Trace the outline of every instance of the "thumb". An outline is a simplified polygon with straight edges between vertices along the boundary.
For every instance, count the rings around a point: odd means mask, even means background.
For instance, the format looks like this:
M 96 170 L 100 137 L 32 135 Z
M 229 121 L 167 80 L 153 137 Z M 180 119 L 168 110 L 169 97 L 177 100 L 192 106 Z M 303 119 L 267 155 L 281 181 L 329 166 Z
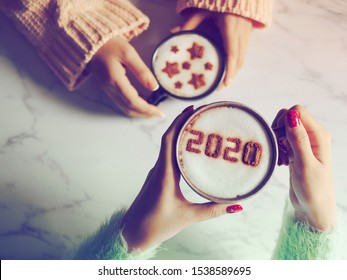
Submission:
M 196 218 L 195 222 L 198 222 L 218 217 L 225 214 L 231 214 L 239 212 L 243 210 L 243 208 L 241 205 L 237 204 L 230 205 L 226 204 L 221 204 L 212 202 L 208 202 L 208 203 L 197 204 L 193 204 L 192 206 L 192 210 L 195 214 L 195 218 Z
M 191 30 L 195 29 L 207 18 L 208 14 L 204 11 L 198 11 L 187 19 L 180 27 L 180 31 L 183 30 Z
M 312 158 L 313 154 L 310 141 L 307 132 L 300 119 L 300 116 L 297 110 L 287 110 L 287 117 L 285 122 L 286 132 L 287 137 L 290 145 L 293 151 L 294 157 L 294 162 L 300 162 L 304 165 Z

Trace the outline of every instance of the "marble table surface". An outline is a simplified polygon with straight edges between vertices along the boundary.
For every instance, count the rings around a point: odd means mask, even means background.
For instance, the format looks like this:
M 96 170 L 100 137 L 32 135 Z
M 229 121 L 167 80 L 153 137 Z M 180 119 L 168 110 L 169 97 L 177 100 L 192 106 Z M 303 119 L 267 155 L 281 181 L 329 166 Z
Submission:
M 294 0 L 290 1 L 276 0 L 273 23 L 269 29 L 253 31 L 245 65 L 235 78 L 230 86 L 199 101 L 189 102 L 170 99 L 160 104 L 167 117 L 158 119 L 131 119 L 118 114 L 110 102 L 100 91 L 92 79 L 76 92 L 68 92 L 40 59 L 33 48 L 16 30 L 8 19 L 0 14 L 0 225 L 0 259 L 59 259 L 116 210 L 131 203 L 141 187 L 158 154 L 161 136 L 177 114 L 190 104 L 199 105 L 222 100 L 230 100 L 247 104 L 262 114 L 270 124 L 279 109 L 297 104 L 303 104 L 333 136 L 333 164 L 338 206 L 341 211 L 347 212 L 347 178 L 346 174 L 347 140 L 347 2 L 340 0 Z M 288 192 L 288 171 L 286 167 L 277 168 L 266 188 L 254 197 L 243 202 L 244 211 L 236 215 L 225 216 L 191 226 L 162 245 L 168 249 L 157 254 L 156 259 L 270 259 L 282 221 L 282 211 Z M 175 1 L 163 0 L 132 1 L 152 18 L 150 29 L 133 42 L 148 64 L 154 46 L 167 34 L 169 29 L 183 20 L 174 13 Z M 194 199 L 192 192 L 182 181 L 182 189 L 185 195 Z

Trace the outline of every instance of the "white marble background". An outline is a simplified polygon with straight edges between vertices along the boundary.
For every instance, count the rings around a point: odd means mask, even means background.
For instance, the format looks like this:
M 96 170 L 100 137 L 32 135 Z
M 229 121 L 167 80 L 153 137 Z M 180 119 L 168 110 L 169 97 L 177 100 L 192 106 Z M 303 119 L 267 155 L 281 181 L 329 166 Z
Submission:
M 160 105 L 166 114 L 164 119 L 130 119 L 116 114 L 109 102 L 100 92 L 92 80 L 75 93 L 68 92 L 39 58 L 34 49 L 29 45 L 4 16 L 0 15 L 0 215 L 0 259 L 59 259 L 72 247 L 79 243 L 83 236 L 95 230 L 99 224 L 121 206 L 129 205 L 139 190 L 158 153 L 161 136 L 176 115 L 192 102 L 168 100 Z M 262 114 L 270 124 L 279 109 L 299 103 L 305 106 L 333 135 L 333 163 L 339 210 L 347 212 L 347 178 L 346 174 L 347 140 L 347 2 L 342 0 L 320 1 L 304 0 L 276 0 L 273 24 L 269 29 L 253 32 L 246 63 L 229 88 L 193 103 L 197 105 L 220 100 L 232 100 L 247 104 Z M 231 215 L 198 224 L 185 230 L 164 244 L 167 249 L 157 255 L 157 259 L 269 259 L 279 231 L 284 200 L 288 192 L 288 170 L 278 167 L 269 184 L 260 194 L 243 203 L 244 211 L 236 215 Z M 175 1 L 152 0 L 134 1 L 152 20 L 151 29 L 133 42 L 147 62 L 154 47 L 181 19 L 173 13 Z M 183 182 L 184 194 L 190 197 L 194 196 Z

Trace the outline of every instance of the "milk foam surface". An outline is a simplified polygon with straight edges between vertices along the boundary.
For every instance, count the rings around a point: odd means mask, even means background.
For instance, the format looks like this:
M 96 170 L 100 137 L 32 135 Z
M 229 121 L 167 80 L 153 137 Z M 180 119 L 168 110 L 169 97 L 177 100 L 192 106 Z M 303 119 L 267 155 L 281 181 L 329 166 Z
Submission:
M 219 108 L 209 109 L 193 119 L 184 129 L 184 131 L 179 140 L 178 158 L 181 170 L 190 185 L 199 189 L 203 192 L 214 197 L 227 199 L 245 195 L 255 189 L 258 185 L 266 176 L 274 155 L 271 146 L 271 141 L 261 122 L 247 112 L 238 108 L 228 107 L 217 107 Z M 249 141 L 260 143 L 262 147 L 262 155 L 258 166 L 245 165 L 242 161 L 242 157 L 244 144 Z M 218 159 L 206 156 L 204 152 L 206 147 L 207 135 L 211 133 L 218 134 L 223 137 L 222 152 Z M 233 143 L 227 142 L 227 137 L 238 138 L 242 140 L 240 152 L 230 154 L 239 160 L 236 162 L 231 162 L 223 159 L 223 151 L 226 146 L 233 147 Z M 189 139 L 194 139 L 198 138 L 190 133 L 190 129 L 203 131 L 205 136 L 202 145 L 193 145 L 201 150 L 200 155 L 186 150 L 187 143 Z
M 168 92 L 177 96 L 186 97 L 195 97 L 204 94 L 213 86 L 220 74 L 221 69 L 220 56 L 218 52 L 212 43 L 203 37 L 197 34 L 182 34 L 171 38 L 162 44 L 156 52 L 153 61 L 153 70 L 159 82 Z M 204 54 L 202 58 L 191 59 L 190 53 L 186 50 L 192 47 L 193 43 L 196 43 L 201 46 L 204 46 Z M 166 62 L 173 63 L 178 62 L 180 73 L 175 75 L 171 78 L 162 71 L 166 66 Z M 191 84 L 188 84 L 192 77 L 192 73 L 199 74 L 203 74 L 204 76 L 205 85 L 195 90 Z M 181 65 L 185 62 L 189 62 L 191 65 L 191 69 L 183 69 Z M 211 63 L 214 67 L 210 70 L 205 70 L 205 63 Z M 182 88 L 178 89 L 173 85 L 177 82 L 182 83 Z M 170 51 L 175 46 L 180 50 L 176 52 Z

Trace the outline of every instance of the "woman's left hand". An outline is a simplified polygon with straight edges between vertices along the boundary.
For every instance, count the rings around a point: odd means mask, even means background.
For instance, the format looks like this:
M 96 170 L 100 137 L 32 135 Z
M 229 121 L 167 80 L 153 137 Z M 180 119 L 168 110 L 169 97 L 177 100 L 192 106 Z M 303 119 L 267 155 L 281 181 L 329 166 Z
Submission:
M 220 31 L 221 36 L 223 40 L 224 48 L 227 56 L 226 69 L 226 74 L 224 80 L 224 85 L 228 86 L 235 75 L 242 66 L 244 62 L 251 32 L 253 28 L 252 20 L 244 17 L 232 14 L 215 12 L 197 9 L 191 9 L 191 13 L 186 21 L 180 26 L 174 28 L 170 31 L 175 32 L 186 30 L 192 30 L 196 28 L 204 21 L 210 19 L 215 20 L 216 23 Z

